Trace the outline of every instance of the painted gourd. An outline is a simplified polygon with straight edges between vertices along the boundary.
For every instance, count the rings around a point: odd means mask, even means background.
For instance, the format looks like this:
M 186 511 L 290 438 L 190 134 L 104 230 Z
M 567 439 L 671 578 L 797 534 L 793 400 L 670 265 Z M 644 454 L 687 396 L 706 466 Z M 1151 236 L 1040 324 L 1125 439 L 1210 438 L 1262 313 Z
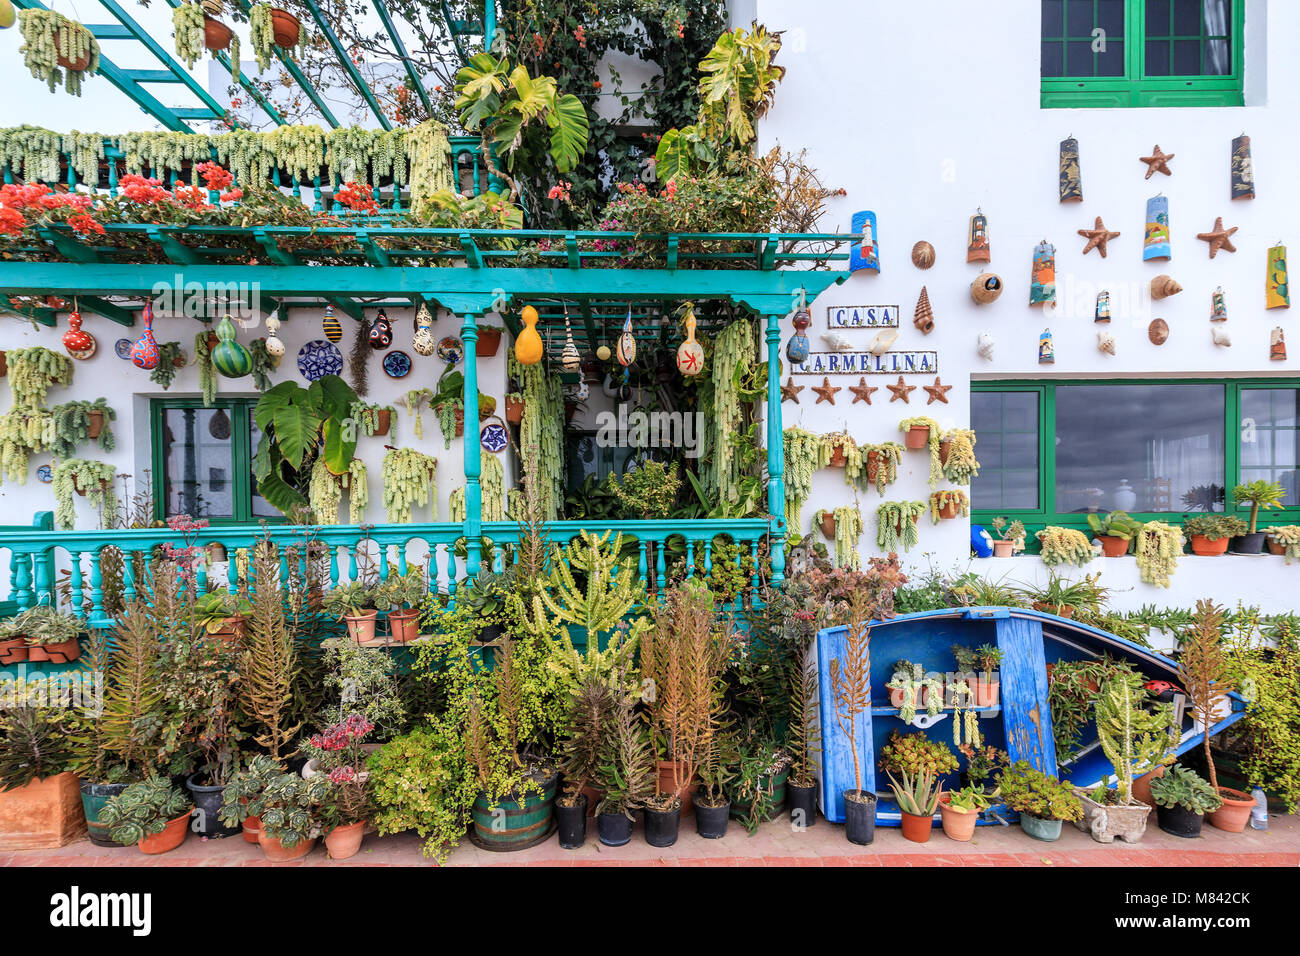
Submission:
M 525 326 L 518 336 L 515 343 L 515 358 L 521 365 L 533 365 L 540 362 L 543 354 L 543 342 L 536 328 L 539 316 L 535 308 L 531 306 L 525 306 L 520 315 Z
M 82 317 L 78 310 L 70 313 L 68 331 L 62 336 L 62 342 L 66 350 L 70 353 L 85 353 L 91 351 L 95 348 L 95 340 L 90 334 L 82 329 Z
M 566 331 L 566 343 L 561 354 L 561 364 L 565 371 L 575 373 L 581 369 L 581 357 L 576 347 L 572 334 L 567 308 L 564 312 Z
M 692 310 L 688 310 L 685 316 L 686 338 L 677 351 L 677 367 L 683 376 L 690 377 L 697 375 L 704 369 L 704 349 L 695 339 L 697 321 Z
M 434 354 L 437 344 L 431 328 L 432 324 L 429 312 L 426 306 L 421 305 L 416 318 L 416 328 L 412 341 L 412 348 L 418 354 L 424 356 L 430 356 Z
M 392 344 L 393 334 L 391 323 L 388 318 L 385 311 L 381 309 L 378 314 L 368 333 L 369 346 L 376 350 L 382 350 L 387 348 Z
M 267 334 L 265 342 L 267 353 L 276 360 L 282 358 L 286 351 L 286 345 L 277 335 L 281 322 L 274 314 L 266 319 Z
M 237 378 L 247 375 L 251 372 L 253 364 L 251 355 L 247 349 L 235 341 L 236 329 L 230 316 L 226 315 L 219 324 L 217 329 L 218 343 L 211 352 L 211 360 L 215 369 L 225 377 Z
M 811 325 L 811 317 L 806 309 L 800 309 L 795 312 L 792 318 L 792 323 L 795 329 L 794 335 L 788 340 L 786 348 L 787 359 L 793 364 L 801 364 L 807 360 L 810 352 L 810 343 L 805 331 Z
M 341 324 L 338 318 L 335 314 L 332 306 L 327 306 L 326 310 L 321 322 L 323 335 L 331 342 L 336 343 L 341 340 L 343 332 Z
M 7 29 L 12 27 L 16 21 L 16 12 L 13 3 L 9 0 L 0 0 L 0 29 Z
M 146 301 L 143 314 L 144 330 L 132 347 L 130 353 L 131 360 L 136 367 L 146 370 L 153 370 L 158 366 L 160 359 L 158 347 L 152 329 L 153 314 L 151 302 Z
M 617 341 L 617 357 L 620 364 L 626 367 L 633 363 L 636 357 L 636 343 L 632 328 L 631 311 L 629 307 L 623 330 Z

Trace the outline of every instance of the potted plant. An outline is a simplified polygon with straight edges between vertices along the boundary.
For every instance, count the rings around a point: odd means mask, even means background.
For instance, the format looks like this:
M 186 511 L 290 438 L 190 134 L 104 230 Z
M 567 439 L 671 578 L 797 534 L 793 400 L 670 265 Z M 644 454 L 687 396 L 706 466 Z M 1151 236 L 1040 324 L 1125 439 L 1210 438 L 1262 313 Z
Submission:
M 81 619 L 74 614 L 60 612 L 50 605 L 38 604 L 10 618 L 0 622 L 0 641 L 13 640 L 20 637 L 25 643 L 25 661 L 32 662 L 68 663 L 81 657 L 80 637 L 85 631 L 85 626 Z
M 429 595 L 429 588 L 423 569 L 416 567 L 411 568 L 403 575 L 393 566 L 386 577 L 374 590 L 374 606 L 378 611 L 386 613 L 391 636 L 394 641 L 405 644 L 419 637 L 421 606 Z
M 252 610 L 251 602 L 240 594 L 231 594 L 224 586 L 208 592 L 194 602 L 195 623 L 208 637 L 229 643 L 239 643 L 243 638 L 248 617 Z
M 951 839 L 961 842 L 969 842 L 972 838 L 981 812 L 987 809 L 992 803 L 992 798 L 997 794 L 986 794 L 982 787 L 973 784 L 959 790 L 943 792 L 939 798 L 939 806 L 943 831 Z
M 861 467 L 862 463 L 861 453 L 855 440 L 845 431 L 823 435 L 821 439 L 824 447 L 823 456 L 827 461 L 829 467 L 844 468 L 852 463 L 854 476 Z
M 1049 525 L 1034 535 L 1040 544 L 1040 556 L 1044 564 L 1050 567 L 1066 564 L 1082 567 L 1095 558 L 1096 551 L 1086 535 L 1075 529 Z
M 927 416 L 915 416 L 902 419 L 898 428 L 905 434 L 904 445 L 907 450 L 918 450 L 925 449 L 933 436 L 937 445 L 941 435 L 940 427 L 934 419 Z
M 358 401 L 351 406 L 350 416 L 360 432 L 366 436 L 379 437 L 387 436 L 392 428 L 394 441 L 396 441 L 396 431 L 393 427 L 396 419 L 396 409 L 392 406 L 384 406 Z
M 864 490 L 870 485 L 874 485 L 878 493 L 883 495 L 887 487 L 897 480 L 899 466 L 904 448 L 899 442 L 887 441 L 876 445 L 864 444 L 859 447 L 864 454 L 865 469 L 861 477 L 860 483 Z
M 1012 557 L 1015 552 L 1023 550 L 1026 531 L 1024 524 L 1019 519 L 1008 522 L 1004 517 L 994 517 L 991 523 L 999 538 L 993 541 L 993 557 L 1004 558 Z
M 1284 555 L 1288 566 L 1293 559 L 1300 558 L 1300 526 L 1295 525 L 1274 526 L 1266 532 L 1269 552 L 1276 555 Z
M 888 773 L 890 784 L 901 813 L 902 822 L 901 827 L 904 838 L 914 842 L 927 843 L 933 830 L 933 816 L 939 804 L 939 799 L 942 792 L 942 780 L 923 769 L 914 772 L 904 768 L 901 772 L 902 780 L 896 779 L 892 771 Z
M 998 778 L 998 784 L 1002 799 L 1008 808 L 1019 813 L 1022 830 L 1035 839 L 1052 842 L 1060 838 L 1062 821 L 1081 819 L 1083 812 L 1082 804 L 1070 786 L 1036 769 L 1027 761 L 1022 760 L 1014 763 L 1002 771 Z
M 1217 715 L 1227 710 L 1226 695 L 1236 687 L 1221 640 L 1224 616 L 1222 609 L 1209 600 L 1201 599 L 1197 603 L 1190 627 L 1184 634 L 1179 657 L 1179 677 L 1191 705 L 1193 716 L 1203 729 L 1203 746 L 1211 790 L 1221 799 L 1221 805 L 1211 808 L 1209 820 L 1216 828 L 1232 832 L 1242 832 L 1250 818 L 1253 802 L 1248 794 L 1234 789 L 1219 786 L 1216 768 L 1210 743 L 1211 731 Z
M 19 10 L 20 32 L 25 43 L 19 51 L 24 55 L 24 63 L 34 77 L 45 81 L 51 93 L 61 83 L 70 94 L 80 96 L 83 75 L 96 73 L 99 68 L 100 53 L 98 44 L 89 28 L 54 11 L 45 9 Z
M 560 847 L 566 849 L 577 849 L 585 844 L 588 797 L 585 791 L 600 774 L 602 761 L 606 755 L 608 731 L 616 703 L 616 694 L 607 677 L 596 666 L 585 670 L 582 681 L 570 698 L 565 735 L 561 741 L 560 767 L 563 777 L 562 793 L 556 798 L 555 811 Z
M 975 456 L 974 447 L 976 437 L 973 429 L 955 428 L 943 435 L 940 441 L 939 456 L 944 476 L 950 483 L 969 486 L 973 478 L 978 475 L 980 464 Z
M 894 730 L 880 754 L 880 765 L 889 777 L 902 814 L 902 828 L 904 837 L 914 842 L 928 842 L 944 777 L 958 768 L 958 762 L 955 756 L 944 744 L 929 740 L 923 731 L 904 735 Z
M 1044 586 L 1021 589 L 1020 593 L 1037 610 L 1051 613 L 1064 618 L 1071 618 L 1077 611 L 1097 611 L 1104 592 L 1100 591 L 1098 583 L 1099 574 L 1088 575 L 1080 581 L 1071 582 L 1049 571 L 1047 582 Z
M 937 524 L 942 519 L 953 519 L 959 515 L 966 516 L 969 511 L 969 499 L 965 492 L 959 489 L 953 490 L 940 490 L 931 493 L 929 497 L 929 509 L 932 523 Z
M 1160 762 L 1170 745 L 1170 730 L 1173 725 L 1172 705 L 1158 704 L 1147 709 L 1141 677 L 1131 672 L 1111 677 L 1101 688 L 1095 704 L 1095 721 L 1100 745 L 1114 771 L 1117 786 L 1111 790 L 1103 784 L 1090 793 L 1075 789 L 1083 805 L 1083 816 L 1074 823 L 1100 843 L 1112 843 L 1117 837 L 1125 842 L 1136 843 L 1145 831 L 1150 806 L 1133 798 L 1132 787 L 1135 772 L 1144 772 Z
M 1104 517 L 1091 513 L 1086 516 L 1091 531 L 1101 544 L 1104 557 L 1119 557 L 1127 554 L 1132 541 L 1142 529 L 1142 522 L 1137 521 L 1122 511 L 1112 511 Z
M 504 331 L 500 326 L 489 324 L 478 325 L 478 336 L 476 341 L 475 352 L 476 357 L 491 357 L 496 355 Z
M 854 789 L 843 792 L 846 832 L 849 842 L 859 845 L 870 845 L 874 838 L 876 795 L 863 789 L 857 728 L 859 718 L 871 708 L 870 661 L 871 625 L 879 608 L 871 607 L 864 591 L 856 591 L 852 598 L 851 617 L 845 633 L 843 651 L 829 661 L 829 675 L 837 725 L 847 738 L 854 769 Z
M 526 407 L 523 392 L 513 391 L 507 393 L 505 401 L 505 416 L 507 421 L 514 424 L 521 423 L 523 418 Z
M 811 826 L 816 823 L 817 809 L 817 780 L 814 774 L 816 763 L 815 757 L 820 751 L 820 731 L 818 715 L 818 678 L 816 661 L 809 659 L 807 644 L 799 644 L 791 668 L 789 731 L 789 749 L 791 756 L 791 769 L 787 786 L 792 824 L 799 828 Z
M 322 605 L 325 612 L 346 622 L 348 634 L 359 645 L 374 642 L 377 613 L 374 589 L 361 581 L 352 581 L 332 588 L 324 597 Z
M 67 707 L 37 707 L 24 700 L 21 706 L 0 708 L 0 851 L 57 847 L 73 842 L 85 834 L 86 826 L 76 774 L 70 771 L 74 761 L 69 737 L 80 730 L 77 714 Z M 37 679 L 28 678 L 23 685 L 29 692 L 36 689 Z M 8 685 L 3 690 L 11 693 L 16 685 Z
M 1264 548 L 1264 533 L 1257 530 L 1258 515 L 1261 508 L 1280 508 L 1285 497 L 1285 491 L 1280 483 L 1259 479 L 1252 482 L 1238 485 L 1233 489 L 1232 496 L 1237 508 L 1249 503 L 1249 523 L 1247 532 L 1232 540 L 1231 551 L 1236 554 L 1259 554 Z
M 1194 516 L 1185 520 L 1183 524 L 1184 533 L 1188 537 L 1193 554 L 1204 556 L 1220 555 L 1226 552 L 1231 539 L 1243 535 L 1248 529 L 1247 521 L 1230 515 L 1208 514 Z
M 1194 838 L 1200 835 L 1205 813 L 1219 808 L 1222 804 L 1222 799 L 1212 785 L 1193 771 L 1181 765 L 1174 765 L 1150 783 L 1151 795 L 1156 805 L 1157 821 L 1160 829 L 1175 836 L 1186 838 Z
M 456 594 L 457 604 L 470 608 L 479 623 L 478 642 L 490 643 L 501 635 L 503 618 L 509 596 L 516 588 L 516 572 L 513 566 L 499 573 L 483 570 L 474 579 L 467 578 L 461 585 Z
M 287 862 L 301 858 L 310 852 L 320 835 L 324 821 L 322 810 L 330 786 L 325 776 L 318 774 L 306 779 L 299 774 L 287 772 L 272 758 L 266 755 L 256 755 L 243 772 L 236 775 L 224 794 L 221 815 L 222 821 L 231 826 L 240 825 L 250 818 L 256 818 L 259 826 L 258 842 L 269 862 Z
M 964 743 L 958 748 L 968 762 L 962 776 L 965 786 L 974 786 L 987 794 L 997 793 L 996 780 L 997 774 L 1011 762 L 1006 751 L 990 745 L 976 746 L 970 743 Z
M 50 446 L 54 457 L 62 459 L 75 458 L 77 446 L 93 440 L 102 451 L 113 451 L 117 444 L 110 422 L 117 420 L 115 411 L 103 397 L 92 401 L 75 400 L 63 403 L 50 410 L 56 439 Z
M 119 794 L 110 798 L 100 812 L 99 821 L 106 827 L 113 841 L 125 846 L 136 845 L 144 854 L 161 854 L 177 848 L 184 842 L 189 831 L 189 823 L 193 807 L 185 793 L 165 778 L 153 776 L 141 782 L 132 784 Z
M 952 650 L 959 672 L 969 675 L 968 682 L 971 692 L 973 705 L 979 707 L 996 707 L 999 696 L 1000 682 L 998 671 L 1002 658 L 1002 651 L 995 645 L 987 643 L 974 648 L 956 644 L 952 645 Z
M 359 852 L 371 807 L 367 784 L 369 775 L 365 768 L 364 740 L 374 729 L 374 724 L 361 714 L 355 713 L 310 737 L 305 752 L 312 756 L 303 772 L 304 778 L 314 779 L 317 775 L 329 783 L 320 805 L 321 824 L 329 857 L 334 860 L 348 859 Z
M 113 490 L 113 483 L 116 473 L 115 466 L 97 461 L 72 458 L 60 462 L 54 467 L 52 484 L 56 502 L 55 517 L 56 527 L 63 530 L 72 530 L 76 518 L 73 493 L 88 497 L 89 503 L 103 514 L 111 515 L 116 509 L 116 497 Z
M 597 830 L 600 843 L 606 846 L 621 846 L 630 842 L 635 810 L 654 794 L 656 777 L 652 763 L 652 753 L 646 729 L 634 709 L 636 702 L 633 695 L 624 690 L 623 679 L 619 676 L 612 678 L 611 685 L 615 698 L 598 772 L 593 782 L 602 795 L 596 807 Z
M 896 661 L 886 688 L 890 690 L 891 705 L 899 709 L 899 718 L 909 724 L 914 718 L 918 707 L 925 706 L 927 714 L 932 716 L 939 713 L 942 708 L 944 692 L 942 679 L 927 677 L 923 666 L 907 660 Z

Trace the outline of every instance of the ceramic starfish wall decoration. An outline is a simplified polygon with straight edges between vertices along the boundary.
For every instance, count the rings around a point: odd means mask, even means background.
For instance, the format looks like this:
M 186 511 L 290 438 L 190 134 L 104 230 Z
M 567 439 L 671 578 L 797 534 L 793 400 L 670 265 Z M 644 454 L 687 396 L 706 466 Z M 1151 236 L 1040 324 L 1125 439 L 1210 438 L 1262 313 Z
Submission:
M 1149 179 L 1155 171 L 1159 171 L 1166 175 L 1172 175 L 1167 164 L 1176 154 L 1164 154 L 1157 144 L 1153 149 L 1152 155 L 1139 158 L 1149 166 L 1144 179 Z
M 1107 242 L 1121 234 L 1117 231 L 1108 231 L 1105 226 L 1101 217 L 1096 217 L 1094 230 L 1077 229 L 1079 235 L 1087 238 L 1088 242 L 1081 253 L 1085 255 L 1094 248 L 1098 250 L 1102 259 L 1107 256 Z
M 795 384 L 793 378 L 789 377 L 786 384 L 781 386 L 782 401 L 792 401 L 796 404 L 800 404 L 798 394 L 805 386 Z
M 824 377 L 822 386 L 815 386 L 811 389 L 818 394 L 818 398 L 815 404 L 819 404 L 824 401 L 834 405 L 835 401 L 834 396 L 842 387 L 830 386 L 828 377 Z
M 948 385 L 942 385 L 940 377 L 936 376 L 933 386 L 923 386 L 924 390 L 928 393 L 929 397 L 926 404 L 932 404 L 937 401 L 948 405 L 947 392 L 954 386 Z
M 1197 234 L 1198 239 L 1205 241 L 1209 244 L 1209 256 L 1212 260 L 1220 248 L 1230 252 L 1236 252 L 1235 247 L 1229 239 L 1237 231 L 1239 227 L 1223 228 L 1222 217 L 1217 217 L 1213 229 L 1207 232 Z
M 916 386 L 905 385 L 903 375 L 899 375 L 897 384 L 887 384 L 886 386 L 892 393 L 890 403 L 900 400 L 906 403 L 910 403 L 909 395 L 911 391 L 915 390 Z
M 849 390 L 854 393 L 854 398 L 852 404 L 862 401 L 871 406 L 871 394 L 878 390 L 878 387 L 867 385 L 865 377 L 860 377 L 859 385 L 853 386 L 849 386 Z

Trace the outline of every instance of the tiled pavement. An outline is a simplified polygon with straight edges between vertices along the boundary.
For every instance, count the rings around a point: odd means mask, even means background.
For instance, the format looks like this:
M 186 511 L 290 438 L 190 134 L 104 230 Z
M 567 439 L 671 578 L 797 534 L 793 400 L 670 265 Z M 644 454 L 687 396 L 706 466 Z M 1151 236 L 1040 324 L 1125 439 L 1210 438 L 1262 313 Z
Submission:
M 733 823 L 722 840 L 703 840 L 694 833 L 693 819 L 685 819 L 678 843 L 662 850 L 646 845 L 639 824 L 629 845 L 618 848 L 601 847 L 595 839 L 594 822 L 589 826 L 587 845 L 575 851 L 561 850 L 554 836 L 534 848 L 507 854 L 484 851 L 466 842 L 451 855 L 447 865 L 614 866 L 1108 866 L 1137 867 L 1192 866 L 1300 866 L 1300 816 L 1272 816 L 1269 830 L 1230 834 L 1206 826 L 1200 838 L 1188 840 L 1162 833 L 1152 821 L 1141 843 L 1102 845 L 1068 824 L 1059 842 L 1045 843 L 1032 840 L 1017 827 L 980 827 L 972 843 L 951 842 L 937 827 L 926 845 L 906 841 L 897 828 L 878 828 L 873 845 L 863 848 L 847 843 L 842 827 L 819 819 L 814 827 L 798 833 L 782 822 L 767 823 L 752 837 Z M 161 856 L 146 856 L 131 848 L 98 848 L 85 840 L 56 850 L 0 851 L 1 866 L 238 866 L 267 865 L 259 848 L 238 837 L 204 842 L 192 835 L 179 849 Z M 320 845 L 302 860 L 279 866 L 395 866 L 434 865 L 420 853 L 421 840 L 410 833 L 387 837 L 367 836 L 361 852 L 348 861 L 331 862 Z

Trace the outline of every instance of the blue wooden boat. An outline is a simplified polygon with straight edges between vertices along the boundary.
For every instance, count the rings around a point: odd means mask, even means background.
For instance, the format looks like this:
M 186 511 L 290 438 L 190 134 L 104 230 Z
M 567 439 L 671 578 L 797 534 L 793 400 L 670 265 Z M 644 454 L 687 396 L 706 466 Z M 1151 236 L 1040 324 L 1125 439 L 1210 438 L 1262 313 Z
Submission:
M 995 645 L 1002 651 L 998 706 L 980 708 L 980 731 L 985 743 L 1007 751 L 1012 760 L 1026 760 L 1039 769 L 1086 788 L 1111 779 L 1111 767 L 1096 740 L 1095 728 L 1090 724 L 1082 731 L 1081 747 L 1069 762 L 1057 764 L 1048 696 L 1048 664 L 1109 656 L 1127 661 L 1148 678 L 1177 684 L 1177 663 L 1163 655 L 1096 628 L 1041 611 L 999 607 L 945 609 L 904 615 L 872 625 L 870 648 L 873 697 L 870 712 L 857 718 L 856 741 L 863 777 L 863 789 L 877 793 L 877 825 L 898 826 L 902 819 L 883 772 L 878 772 L 876 759 L 892 731 L 913 732 L 915 727 L 927 727 L 927 735 L 952 747 L 952 709 L 930 719 L 921 708 L 911 726 L 903 722 L 886 689 L 895 661 L 906 659 L 923 665 L 927 671 L 956 672 L 951 646 Z M 848 628 L 840 626 L 819 631 L 816 642 L 820 695 L 822 812 L 830 822 L 844 821 L 843 792 L 854 788 L 853 763 L 847 737 L 836 721 L 829 671 L 830 659 L 841 656 Z M 1204 734 L 1195 726 L 1187 706 L 1174 753 L 1181 754 L 1201 744 Z M 1246 703 L 1239 695 L 1228 694 L 1228 706 L 1210 731 L 1215 735 L 1245 715 Z M 980 824 L 997 823 L 1016 818 L 996 805 L 981 817 Z M 957 787 L 966 759 L 957 753 L 961 767 L 945 781 L 945 789 Z

